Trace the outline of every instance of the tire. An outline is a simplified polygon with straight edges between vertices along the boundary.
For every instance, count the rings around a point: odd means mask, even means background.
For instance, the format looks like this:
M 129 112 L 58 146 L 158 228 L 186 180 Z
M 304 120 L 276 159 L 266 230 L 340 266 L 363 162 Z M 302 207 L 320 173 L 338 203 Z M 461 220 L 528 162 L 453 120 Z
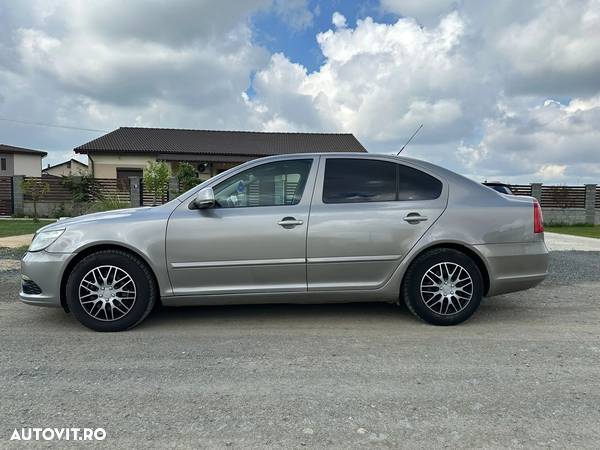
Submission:
M 458 250 L 441 248 L 428 251 L 417 257 L 409 267 L 406 273 L 402 287 L 402 295 L 409 310 L 418 318 L 429 324 L 446 326 L 459 324 L 472 316 L 479 306 L 483 296 L 483 282 L 481 273 L 476 263 L 468 256 Z
M 66 286 L 66 301 L 68 306 L 80 323 L 94 331 L 109 332 L 122 331 L 130 329 L 142 322 L 152 310 L 157 300 L 157 291 L 152 273 L 143 261 L 137 257 L 127 252 L 119 250 L 103 250 L 88 255 L 76 264 L 68 278 Z

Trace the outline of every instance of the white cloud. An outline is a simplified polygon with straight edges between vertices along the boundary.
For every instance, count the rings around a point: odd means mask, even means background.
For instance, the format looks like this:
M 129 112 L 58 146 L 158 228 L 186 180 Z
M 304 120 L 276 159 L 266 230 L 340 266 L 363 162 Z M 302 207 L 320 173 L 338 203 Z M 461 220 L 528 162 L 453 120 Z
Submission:
M 344 28 L 347 26 L 346 17 L 340 13 L 336 11 L 335 11 L 332 16 L 332 24 L 337 28 Z
M 476 116 L 464 107 L 464 99 L 477 90 L 478 81 L 459 48 L 465 24 L 458 14 L 452 12 L 433 29 L 422 28 L 413 19 L 402 19 L 390 25 L 376 23 L 370 18 L 359 21 L 354 29 L 340 27 L 318 34 L 317 40 L 326 59 L 318 71 L 309 74 L 301 65 L 290 62 L 283 54 L 274 55 L 269 66 L 257 74 L 254 84 L 257 94 L 254 104 L 260 105 L 266 129 L 274 119 L 285 120 L 291 128 L 310 129 L 331 125 L 335 129 L 355 132 L 361 138 L 376 142 L 391 143 L 390 151 L 396 148 L 399 140 L 406 138 L 420 123 L 426 123 L 426 131 L 422 137 L 432 142 L 459 137 L 461 130 L 471 125 Z
M 199 128 L 334 131 L 354 132 L 370 151 L 396 152 L 421 122 L 425 126 L 404 153 L 425 158 L 474 177 L 523 182 L 536 181 L 569 183 L 600 181 L 600 128 L 600 0 L 555 1 L 551 0 L 484 2 L 477 0 L 381 0 L 380 11 L 397 14 L 399 19 L 386 24 L 361 14 L 333 13 L 330 30 L 314 30 L 318 53 L 309 55 L 322 63 L 313 71 L 284 53 L 270 54 L 258 44 L 253 15 L 267 11 L 288 27 L 290 41 L 313 27 L 321 9 L 305 0 L 224 0 L 217 5 L 207 0 L 142 1 L 33 0 L 11 3 L 0 15 L 0 116 L 107 130 L 124 125 L 162 126 Z M 53 158 L 97 135 L 91 133 L 29 128 L 0 123 L 2 141 L 57 151 Z
M 391 24 L 377 23 L 368 17 L 350 29 L 340 17 L 331 18 L 335 28 L 316 35 L 325 62 L 313 73 L 281 54 L 272 57 L 270 65 L 256 75 L 257 96 L 250 101 L 264 129 L 333 129 L 353 132 L 373 151 L 395 152 L 421 122 L 426 125 L 407 153 L 437 162 L 477 178 L 492 176 L 510 181 L 598 181 L 600 164 L 597 147 L 600 137 L 600 85 L 598 55 L 598 0 L 583 1 L 576 5 L 554 4 L 541 0 L 524 6 L 519 17 L 515 16 L 516 3 L 493 4 L 486 10 L 479 2 L 383 2 L 383 6 L 395 6 L 416 15 L 443 14 L 437 23 L 428 25 L 406 16 Z M 555 100 L 555 93 L 564 94 L 570 92 L 576 98 Z M 561 27 L 558 21 L 562 14 L 568 27 Z
M 597 150 L 600 139 L 600 103 L 598 99 L 594 101 L 575 99 L 566 105 L 550 100 L 534 106 L 504 99 L 499 105 L 499 111 L 497 117 L 485 121 L 484 136 L 479 145 L 459 147 L 459 156 L 465 158 L 462 162 L 473 177 L 500 177 L 509 181 L 539 181 L 560 183 L 568 179 L 578 183 L 592 182 L 596 183 L 600 174 L 600 154 Z
M 519 93 L 549 93 L 559 95 L 587 94 L 597 92 L 600 88 L 600 4 L 600 0 L 587 0 L 579 2 L 543 2 L 540 13 L 527 22 L 515 21 L 504 28 L 499 35 L 497 45 L 500 55 L 509 63 L 509 88 Z
M 277 15 L 281 18 L 295 31 L 302 31 L 309 27 L 313 24 L 315 14 L 309 9 L 307 0 L 274 0 L 274 8 Z
M 101 4 L 78 0 L 51 2 L 39 1 L 16 4 L 0 14 L 0 27 L 3 31 L 0 41 L 0 116 L 31 121 L 109 130 L 126 125 L 166 126 L 173 127 L 246 129 L 258 127 L 242 97 L 250 85 L 252 73 L 268 63 L 269 56 L 265 49 L 252 43 L 249 14 L 271 6 L 272 0 L 222 1 L 217 9 L 211 2 L 192 0 L 143 2 L 139 0 L 126 1 L 108 0 Z M 37 127 L 34 133 L 23 133 L 25 126 L 1 124 L 2 141 L 51 151 L 47 162 L 57 162 L 65 150 L 97 137 L 98 133 L 63 131 Z
M 536 175 L 542 179 L 540 180 L 549 180 L 556 181 L 557 179 L 564 178 L 564 174 L 567 167 L 566 165 L 543 164 L 537 172 Z
M 402 16 L 407 16 L 414 17 L 418 20 L 428 22 L 433 19 L 437 18 L 441 15 L 450 11 L 455 3 L 458 3 L 454 0 L 382 0 L 381 3 L 383 8 L 386 10 Z

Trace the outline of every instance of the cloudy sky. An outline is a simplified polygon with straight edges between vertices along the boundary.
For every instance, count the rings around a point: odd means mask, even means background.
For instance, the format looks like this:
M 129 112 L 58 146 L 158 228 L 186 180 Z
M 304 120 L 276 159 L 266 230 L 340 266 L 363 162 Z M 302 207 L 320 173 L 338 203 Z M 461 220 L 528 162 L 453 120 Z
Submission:
M 491 2 L 476 0 L 372 0 L 368 1 L 258 0 L 22 0 L 0 0 L 0 143 L 48 150 L 51 164 L 70 157 L 72 148 L 119 126 L 142 126 L 211 129 L 353 132 L 370 152 L 395 153 L 420 123 L 425 126 L 405 154 L 435 162 L 477 179 L 499 179 L 513 182 L 600 183 L 600 0 L 504 0 Z M 57 125 L 64 128 L 38 126 L 32 123 Z

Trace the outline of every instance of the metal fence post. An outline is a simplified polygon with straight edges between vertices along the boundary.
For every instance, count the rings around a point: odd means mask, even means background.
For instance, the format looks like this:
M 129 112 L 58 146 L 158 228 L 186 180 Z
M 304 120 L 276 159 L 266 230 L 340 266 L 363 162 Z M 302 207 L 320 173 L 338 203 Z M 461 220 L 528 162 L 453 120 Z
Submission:
M 142 205 L 140 178 L 138 177 L 129 177 L 130 204 L 131 207 L 138 207 Z
M 12 178 L 12 211 L 15 216 L 24 216 L 24 193 L 22 185 L 25 177 L 22 175 L 13 175 Z
M 542 194 L 542 183 L 531 183 L 531 196 L 537 199 L 541 206 Z
M 585 210 L 586 224 L 594 224 L 595 220 L 595 208 L 600 206 L 600 205 L 595 205 L 595 201 L 597 185 L 595 184 L 585 184 Z
M 168 200 L 171 200 L 179 195 L 179 181 L 177 177 L 173 176 L 169 178 L 168 193 Z

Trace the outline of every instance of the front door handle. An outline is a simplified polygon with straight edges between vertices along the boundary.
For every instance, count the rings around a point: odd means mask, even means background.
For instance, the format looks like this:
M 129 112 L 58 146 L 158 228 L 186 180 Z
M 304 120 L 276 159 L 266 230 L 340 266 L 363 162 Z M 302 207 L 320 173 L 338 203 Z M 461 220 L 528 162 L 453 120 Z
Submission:
M 303 220 L 298 220 L 293 217 L 285 217 L 280 221 L 277 224 L 285 228 L 291 228 L 303 224 Z
M 405 221 L 409 223 L 414 224 L 428 220 L 428 217 L 424 216 L 421 216 L 419 213 L 413 212 L 408 214 L 402 219 Z

